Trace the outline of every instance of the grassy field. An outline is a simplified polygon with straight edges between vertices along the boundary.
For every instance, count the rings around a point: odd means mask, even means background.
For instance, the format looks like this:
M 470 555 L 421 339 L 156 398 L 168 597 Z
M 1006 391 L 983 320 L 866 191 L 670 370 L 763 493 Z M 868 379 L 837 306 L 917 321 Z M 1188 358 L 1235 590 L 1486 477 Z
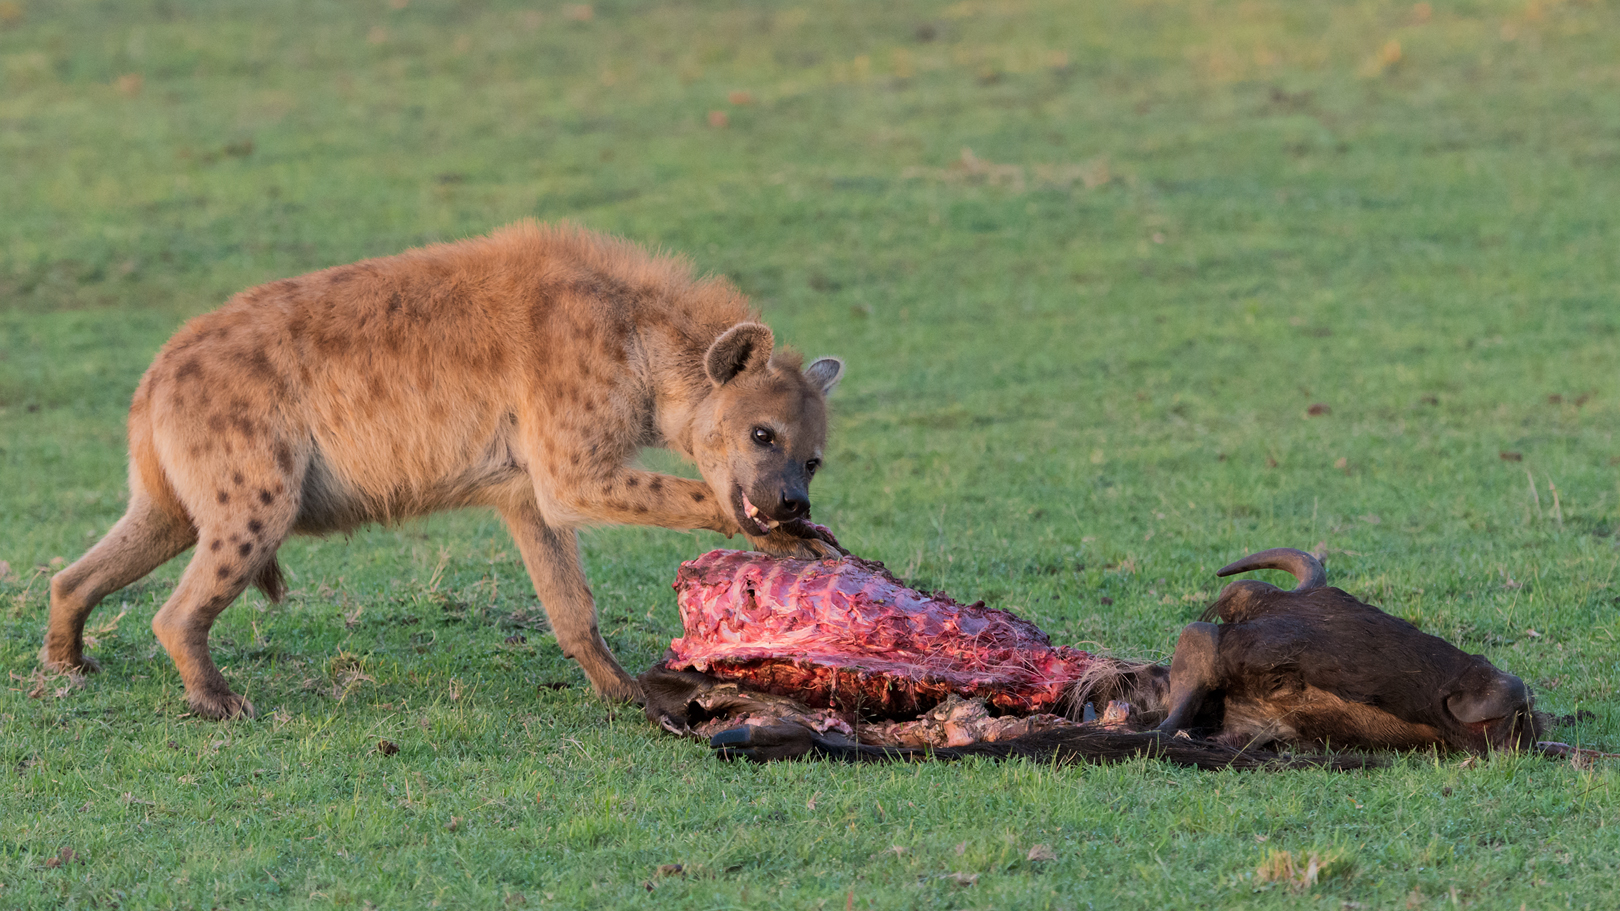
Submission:
M 598 703 L 546 631 L 514 547 L 493 515 L 462 513 L 283 548 L 292 594 L 280 607 L 248 594 L 215 627 L 214 653 L 262 716 L 225 725 L 186 717 L 176 674 L 147 627 L 184 561 L 107 600 L 90 622 L 103 673 L 82 684 L 36 674 L 49 568 L 77 558 L 123 511 L 123 415 L 141 370 L 179 323 L 247 285 L 529 218 L 573 220 L 686 254 L 749 292 L 783 339 L 848 361 L 815 513 L 850 546 L 920 584 L 1019 611 L 1065 643 L 1156 657 L 1217 590 L 1214 568 L 1265 546 L 1322 547 L 1334 582 L 1525 677 L 1546 709 L 1596 713 L 1560 738 L 1620 748 L 1620 439 L 1620 9 L 1614 2 L 1179 2 L 600 3 L 0 1 L 0 667 L 0 908 L 504 907 L 813 908 L 1612 908 L 1620 888 L 1620 774 L 1528 757 L 1408 757 L 1370 774 L 1197 774 L 1145 761 L 1116 767 L 730 765 L 649 728 L 635 711 Z M 608 641 L 628 668 L 647 666 L 680 630 L 669 585 L 678 562 L 726 542 L 712 535 L 604 528 L 583 539 Z

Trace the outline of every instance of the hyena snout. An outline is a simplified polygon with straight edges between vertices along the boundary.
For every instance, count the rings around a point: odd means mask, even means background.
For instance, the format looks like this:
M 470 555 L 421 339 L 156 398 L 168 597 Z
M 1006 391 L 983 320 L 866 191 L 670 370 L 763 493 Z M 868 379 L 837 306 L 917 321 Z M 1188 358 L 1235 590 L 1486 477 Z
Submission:
M 784 488 L 780 495 L 780 500 L 774 513 L 776 518 L 780 521 L 803 518 L 810 514 L 810 502 L 808 490 L 802 486 Z
M 748 519 L 766 523 L 766 526 L 808 517 L 810 513 L 810 505 L 808 494 L 802 491 L 777 490 L 766 492 L 756 488 L 745 495 L 743 510 Z
M 751 479 L 739 479 L 739 487 L 745 497 L 744 512 L 763 521 L 779 523 L 808 518 L 811 512 L 812 503 L 809 488 L 812 474 L 793 465 L 784 469 L 773 466 L 755 473 Z

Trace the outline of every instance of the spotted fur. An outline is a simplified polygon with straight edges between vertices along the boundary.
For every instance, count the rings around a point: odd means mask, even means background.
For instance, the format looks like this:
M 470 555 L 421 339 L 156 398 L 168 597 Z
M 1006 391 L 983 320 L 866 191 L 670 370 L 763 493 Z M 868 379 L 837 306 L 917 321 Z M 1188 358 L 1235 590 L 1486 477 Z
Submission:
M 153 630 L 178 667 L 192 710 L 216 718 L 252 713 L 251 703 L 231 690 L 207 651 L 211 622 L 251 583 L 276 600 L 285 589 L 275 552 L 290 533 L 320 534 L 468 506 L 495 508 L 508 524 L 564 653 L 577 660 L 599 694 L 612 699 L 639 699 L 638 687 L 613 658 L 598 632 L 594 602 L 579 560 L 575 529 L 588 524 L 619 523 L 746 533 L 761 550 L 800 556 L 827 555 L 828 545 L 807 536 L 808 484 L 825 442 L 825 399 L 842 375 L 842 362 L 827 357 L 803 369 L 795 354 L 780 352 L 739 291 L 721 279 L 695 279 L 685 263 L 585 229 L 519 223 L 482 238 L 422 248 L 253 287 L 183 327 L 159 353 L 135 392 L 129 419 L 131 497 L 127 513 L 95 548 L 56 576 L 42 661 L 54 669 L 94 669 L 82 646 L 85 619 L 100 600 L 200 542 L 174 592 L 153 619 Z M 640 448 L 664 445 L 696 463 L 702 482 L 633 468 Z

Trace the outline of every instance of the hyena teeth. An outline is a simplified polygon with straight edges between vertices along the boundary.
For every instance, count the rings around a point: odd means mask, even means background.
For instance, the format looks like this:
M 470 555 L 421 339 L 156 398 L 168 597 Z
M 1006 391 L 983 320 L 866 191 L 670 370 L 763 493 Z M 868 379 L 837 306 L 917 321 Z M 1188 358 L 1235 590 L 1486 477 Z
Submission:
M 768 534 L 778 523 L 761 515 L 759 510 L 743 493 L 742 498 L 745 514 L 754 524 L 756 532 L 760 534 Z

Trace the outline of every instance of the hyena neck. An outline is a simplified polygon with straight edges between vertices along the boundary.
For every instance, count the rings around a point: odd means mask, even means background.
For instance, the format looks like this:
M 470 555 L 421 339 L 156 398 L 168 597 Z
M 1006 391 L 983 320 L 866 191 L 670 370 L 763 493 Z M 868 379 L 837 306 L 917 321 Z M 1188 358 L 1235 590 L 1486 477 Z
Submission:
M 706 406 L 716 389 L 703 368 L 703 358 L 714 339 L 735 323 L 729 323 L 709 331 L 679 334 L 676 338 L 658 333 L 660 337 L 644 339 L 643 350 L 652 409 L 651 426 L 657 438 L 648 442 L 671 450 L 690 460 L 695 460 L 694 435 L 708 410 Z

